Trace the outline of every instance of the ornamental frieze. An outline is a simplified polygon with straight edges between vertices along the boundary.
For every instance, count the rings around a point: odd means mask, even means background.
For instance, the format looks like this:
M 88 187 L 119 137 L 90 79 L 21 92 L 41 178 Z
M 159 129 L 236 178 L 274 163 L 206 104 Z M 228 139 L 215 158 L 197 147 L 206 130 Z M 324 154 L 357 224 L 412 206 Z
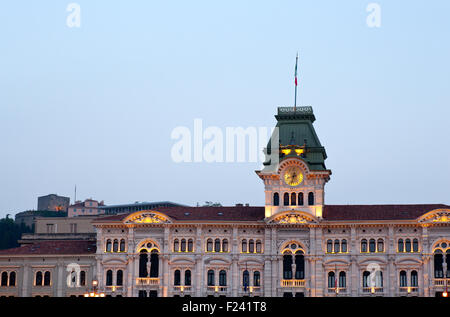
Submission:
M 438 209 L 426 214 L 420 218 L 419 219 L 419 223 L 429 224 L 436 223 L 450 223 L 450 210 L 446 209 Z
M 168 218 L 161 214 L 150 212 L 141 212 L 139 213 L 133 214 L 127 217 L 124 222 L 126 224 L 162 224 L 171 223 L 171 222 Z

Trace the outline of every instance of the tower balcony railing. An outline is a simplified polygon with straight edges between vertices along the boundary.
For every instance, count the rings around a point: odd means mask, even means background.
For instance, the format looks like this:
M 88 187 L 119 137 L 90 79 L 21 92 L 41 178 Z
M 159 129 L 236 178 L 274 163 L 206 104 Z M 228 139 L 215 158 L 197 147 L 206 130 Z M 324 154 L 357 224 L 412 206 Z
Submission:
M 282 279 L 281 282 L 281 287 L 292 288 L 292 287 L 303 288 L 305 287 L 305 280 L 303 279 Z
M 136 285 L 159 285 L 160 281 L 159 277 L 140 277 L 136 278 Z

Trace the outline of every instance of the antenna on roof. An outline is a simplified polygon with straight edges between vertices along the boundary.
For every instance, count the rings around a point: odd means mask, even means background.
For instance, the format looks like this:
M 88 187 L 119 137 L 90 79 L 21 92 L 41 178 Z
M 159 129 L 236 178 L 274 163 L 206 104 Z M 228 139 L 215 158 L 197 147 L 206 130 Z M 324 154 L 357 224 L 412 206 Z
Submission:
M 74 197 L 74 204 L 75 204 L 77 200 L 76 197 L 77 191 L 76 186 L 75 184 Z
M 294 110 L 294 114 L 296 111 L 297 95 L 297 73 L 298 57 L 298 52 L 297 52 L 295 68 L 295 93 Z

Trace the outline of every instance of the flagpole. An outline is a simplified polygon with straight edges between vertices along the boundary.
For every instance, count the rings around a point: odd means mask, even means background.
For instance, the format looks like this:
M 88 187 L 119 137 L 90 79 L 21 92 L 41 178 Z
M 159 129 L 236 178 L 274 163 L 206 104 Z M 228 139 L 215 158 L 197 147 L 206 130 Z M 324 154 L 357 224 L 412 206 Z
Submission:
M 296 58 L 295 73 L 295 93 L 294 110 L 294 114 L 296 111 L 297 95 L 297 73 L 298 57 L 298 51 L 297 54 Z

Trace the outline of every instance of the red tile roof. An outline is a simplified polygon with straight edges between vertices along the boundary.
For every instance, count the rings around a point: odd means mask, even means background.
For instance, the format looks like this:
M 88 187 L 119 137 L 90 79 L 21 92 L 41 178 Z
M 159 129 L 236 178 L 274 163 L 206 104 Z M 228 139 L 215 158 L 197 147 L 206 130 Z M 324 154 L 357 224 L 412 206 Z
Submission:
M 328 221 L 353 220 L 414 220 L 426 213 L 435 209 L 446 208 L 450 208 L 450 206 L 441 204 L 423 204 L 421 205 L 325 205 L 323 212 L 323 218 Z
M 10 249 L 0 250 L 0 255 L 47 255 L 75 255 L 94 254 L 96 251 L 96 242 L 83 240 L 55 240 L 53 241 L 44 241 L 36 242 L 32 244 L 28 244 L 15 248 Z
M 324 206 L 323 215 L 324 220 L 329 221 L 335 221 L 344 220 L 348 221 L 355 220 L 413 220 L 432 210 L 442 208 L 450 208 L 450 206 L 441 204 L 425 204 L 421 205 L 328 205 Z M 237 206 L 235 207 L 162 207 L 154 209 L 175 220 L 182 221 L 262 221 L 265 216 L 265 207 L 253 207 Z M 130 213 L 104 217 L 94 220 L 95 223 L 110 222 L 122 222 Z
M 154 211 L 158 211 L 166 215 L 175 220 L 182 221 L 254 221 L 263 220 L 265 216 L 265 207 L 248 207 L 244 206 L 228 207 L 191 207 L 178 206 L 174 207 L 156 207 Z M 93 222 L 98 222 L 121 221 L 131 213 L 121 214 L 107 217 L 103 217 L 96 220 Z

